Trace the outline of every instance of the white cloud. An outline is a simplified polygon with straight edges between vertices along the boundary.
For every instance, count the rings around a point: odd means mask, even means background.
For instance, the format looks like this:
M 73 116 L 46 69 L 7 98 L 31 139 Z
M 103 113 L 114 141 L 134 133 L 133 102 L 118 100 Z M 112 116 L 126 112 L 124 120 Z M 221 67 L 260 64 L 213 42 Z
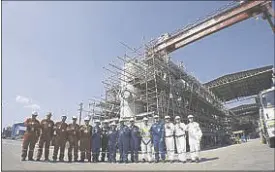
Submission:
M 28 104 L 30 105 L 25 105 L 24 108 L 29 108 L 33 110 L 39 110 L 40 108 L 40 106 L 36 104 Z
M 23 104 L 27 104 L 30 103 L 30 99 L 26 97 L 20 96 L 18 95 L 16 98 L 16 102 Z

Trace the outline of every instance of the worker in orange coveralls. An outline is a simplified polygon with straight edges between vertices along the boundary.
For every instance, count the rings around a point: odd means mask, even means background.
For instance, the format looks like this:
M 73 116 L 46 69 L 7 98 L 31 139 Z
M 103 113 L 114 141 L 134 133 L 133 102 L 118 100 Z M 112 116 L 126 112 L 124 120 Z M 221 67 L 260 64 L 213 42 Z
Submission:
M 62 162 L 64 162 L 64 153 L 67 140 L 68 137 L 67 132 L 67 128 L 68 126 L 66 122 L 65 122 L 67 118 L 66 115 L 64 115 L 62 116 L 62 120 L 61 122 L 57 122 L 54 127 L 56 134 L 56 142 L 54 147 L 53 158 L 54 163 L 57 159 L 57 157 L 59 149 L 60 149 L 59 161 Z
M 26 127 L 26 132 L 24 133 L 23 140 L 21 160 L 24 161 L 25 161 L 27 154 L 28 151 L 28 160 L 33 161 L 33 155 L 34 149 L 40 135 L 40 124 L 38 120 L 36 118 L 38 114 L 37 112 L 33 112 L 32 115 L 32 117 L 27 119 L 24 123 L 24 124 Z
M 80 162 L 84 162 L 85 158 L 85 154 L 89 162 L 91 162 L 91 143 L 92 131 L 92 127 L 93 126 L 89 125 L 89 121 L 90 121 L 89 117 L 87 117 L 84 119 L 85 125 L 80 126 L 80 147 L 81 155 Z
M 42 152 L 44 144 L 45 144 L 45 148 L 44 153 L 45 161 L 49 161 L 49 151 L 50 143 L 53 137 L 53 133 L 54 131 L 53 126 L 54 128 L 54 123 L 51 119 L 52 115 L 52 113 L 48 113 L 46 119 L 43 119 L 41 122 L 41 126 L 40 124 L 41 130 L 41 134 L 39 142 L 39 147 L 37 155 L 37 161 L 40 161 L 42 154 Z
M 77 122 L 77 117 L 75 116 L 72 117 L 73 123 L 69 124 L 67 129 L 68 133 L 69 146 L 68 151 L 68 161 L 71 162 L 72 162 L 72 149 L 74 149 L 74 161 L 77 162 L 78 160 L 78 147 L 79 135 L 79 131 L 80 127 L 79 126 L 76 122 Z

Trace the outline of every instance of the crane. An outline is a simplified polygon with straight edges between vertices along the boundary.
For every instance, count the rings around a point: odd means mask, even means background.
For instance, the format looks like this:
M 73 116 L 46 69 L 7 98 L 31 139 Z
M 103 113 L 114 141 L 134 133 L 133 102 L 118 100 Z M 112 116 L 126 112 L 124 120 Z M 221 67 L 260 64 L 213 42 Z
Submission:
M 273 31 L 275 34 L 275 27 L 271 17 L 275 18 L 274 12 L 272 8 L 272 0 L 251 0 L 249 1 L 240 1 L 239 4 L 226 10 L 214 15 L 199 23 L 195 24 L 188 28 L 182 30 L 176 33 L 171 35 L 167 34 L 162 35 L 160 39 L 149 45 L 146 51 L 146 56 L 149 57 L 157 53 L 163 53 L 168 54 L 174 51 L 187 45 L 203 38 L 209 35 L 219 31 L 249 18 L 254 17 L 260 14 L 263 14 L 263 19 L 267 19 L 267 20 Z

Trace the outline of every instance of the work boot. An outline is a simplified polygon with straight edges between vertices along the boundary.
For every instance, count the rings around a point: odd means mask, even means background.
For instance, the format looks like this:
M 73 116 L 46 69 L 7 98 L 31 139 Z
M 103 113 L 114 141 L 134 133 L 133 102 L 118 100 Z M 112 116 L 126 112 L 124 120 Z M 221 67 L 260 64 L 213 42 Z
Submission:
M 44 161 L 48 162 L 49 160 L 47 157 Z
M 36 161 L 40 161 L 40 158 L 37 158 Z
M 196 160 L 196 163 L 199 163 L 199 158 L 196 158 L 195 162 Z
M 34 161 L 34 159 L 32 158 L 28 158 L 29 161 Z
M 21 161 L 26 161 L 26 158 L 21 158 Z

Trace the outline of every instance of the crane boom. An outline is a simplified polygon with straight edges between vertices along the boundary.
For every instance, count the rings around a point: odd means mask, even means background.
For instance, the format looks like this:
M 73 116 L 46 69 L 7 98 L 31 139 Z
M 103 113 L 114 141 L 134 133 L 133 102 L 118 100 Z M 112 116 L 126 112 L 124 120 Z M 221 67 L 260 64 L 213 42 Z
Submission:
M 225 11 L 212 17 L 207 20 L 200 23 L 188 29 L 178 33 L 170 36 L 164 40 L 154 45 L 147 51 L 147 55 L 149 56 L 155 53 L 163 52 L 170 53 L 178 49 L 198 40 L 202 39 L 202 38 L 218 31 L 226 28 L 237 23 L 245 20 L 249 18 L 257 15 L 263 13 L 264 16 L 268 21 L 272 28 L 273 32 L 275 32 L 274 25 L 269 17 L 275 17 L 272 8 L 272 2 L 269 0 L 264 0 L 260 1 L 256 0 L 254 1 L 248 1 Z

